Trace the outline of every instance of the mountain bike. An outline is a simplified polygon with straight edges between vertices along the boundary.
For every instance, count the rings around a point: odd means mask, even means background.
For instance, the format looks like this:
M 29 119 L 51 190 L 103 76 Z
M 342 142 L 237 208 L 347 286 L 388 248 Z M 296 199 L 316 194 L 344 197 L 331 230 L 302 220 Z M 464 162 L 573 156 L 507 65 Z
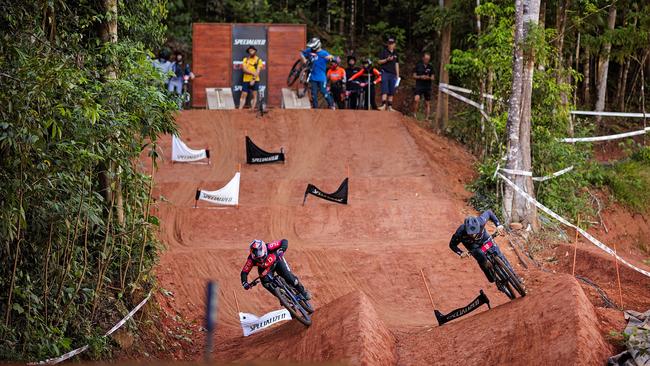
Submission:
M 306 95 L 309 88 L 309 83 L 313 61 L 313 60 L 316 55 L 313 52 L 304 64 L 301 58 L 295 62 L 291 69 L 287 79 L 287 85 L 292 86 L 296 81 L 300 81 L 299 82 L 297 90 L 297 94 L 298 98 L 302 98 Z
M 495 245 L 494 238 L 499 235 L 496 231 L 488 241 L 481 246 L 480 250 L 485 254 L 487 261 L 485 265 L 495 280 L 496 287 L 512 300 L 515 299 L 517 292 L 522 297 L 526 295 L 526 291 L 524 286 L 520 279 L 504 262 L 495 252 L 489 250 Z
M 264 277 L 268 280 L 268 285 L 274 294 L 280 301 L 283 307 L 285 307 L 291 314 L 292 318 L 296 319 L 306 326 L 311 326 L 311 315 L 314 311 L 309 301 L 305 299 L 299 291 L 289 284 L 280 276 L 276 276 L 274 272 L 270 271 L 266 276 L 260 276 L 251 282 L 251 286 L 255 286 Z

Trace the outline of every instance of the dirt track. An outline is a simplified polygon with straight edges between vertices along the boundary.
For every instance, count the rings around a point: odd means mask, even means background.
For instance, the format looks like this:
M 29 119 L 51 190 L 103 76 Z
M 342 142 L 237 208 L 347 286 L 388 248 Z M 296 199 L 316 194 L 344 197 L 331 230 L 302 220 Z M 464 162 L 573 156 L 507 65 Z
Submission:
M 483 288 L 495 307 L 508 301 L 490 285 L 472 259 L 462 261 L 448 249 L 449 236 L 471 209 L 466 206 L 464 185 L 471 180 L 473 157 L 454 142 L 427 132 L 397 113 L 329 111 L 273 111 L 262 121 L 246 111 L 185 111 L 177 117 L 182 138 L 191 148 L 211 147 L 212 165 L 160 163 L 154 196 L 159 199 L 158 214 L 162 221 L 161 238 L 167 247 L 157 272 L 160 285 L 174 294 L 172 309 L 188 319 L 202 321 L 205 282 L 210 279 L 219 281 L 221 294 L 216 357 L 224 361 L 258 360 L 341 361 L 353 364 L 456 364 L 486 356 L 490 364 L 592 364 L 603 359 L 612 351 L 599 332 L 596 312 L 573 277 L 518 271 L 530 280 L 531 296 L 438 328 L 419 271 L 423 268 L 437 308 L 444 312 L 465 305 Z M 306 330 L 294 321 L 246 339 L 240 336 L 235 295 L 242 311 L 261 314 L 278 308 L 278 302 L 259 287 L 247 292 L 241 288 L 239 273 L 247 254 L 247 245 L 253 238 L 290 240 L 286 259 L 315 297 L 314 326 Z M 288 159 L 284 165 L 242 166 L 240 208 L 216 209 L 203 201 L 198 209 L 192 208 L 196 187 L 213 190 L 224 185 L 232 177 L 238 164 L 245 161 L 244 131 L 263 149 L 276 151 L 283 145 Z M 310 197 L 303 208 L 301 204 L 306 183 L 313 183 L 326 191 L 334 191 L 350 166 L 350 205 L 343 206 Z M 162 147 L 166 157 L 170 156 L 170 137 L 165 137 Z M 481 342 L 497 343 L 499 351 L 489 350 Z M 502 248 L 515 264 L 516 259 L 504 244 Z M 548 351 L 553 357 L 531 357 Z

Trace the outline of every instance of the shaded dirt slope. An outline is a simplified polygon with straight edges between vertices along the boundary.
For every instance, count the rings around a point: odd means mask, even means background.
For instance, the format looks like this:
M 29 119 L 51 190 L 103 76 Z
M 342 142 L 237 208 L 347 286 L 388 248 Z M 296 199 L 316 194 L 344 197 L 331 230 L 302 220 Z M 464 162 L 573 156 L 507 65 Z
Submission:
M 380 365 L 393 365 L 396 361 L 396 339 L 379 318 L 369 299 L 362 293 L 353 292 L 343 296 L 322 307 L 313 317 L 313 325 L 307 328 L 295 321 L 277 327 L 269 331 L 251 336 L 244 339 L 233 339 L 219 347 L 217 357 L 227 361 L 262 361 L 327 362 L 335 361 L 347 364 Z
M 364 111 L 298 111 L 274 110 L 264 119 L 257 119 L 247 111 L 194 111 L 183 111 L 178 117 L 181 137 L 191 148 L 211 147 L 212 165 L 162 163 L 155 177 L 156 214 L 161 218 L 161 238 L 167 247 L 157 271 L 159 284 L 173 295 L 158 298 L 167 310 L 199 325 L 203 318 L 205 281 L 218 280 L 220 290 L 216 359 L 223 361 L 252 360 L 267 352 L 280 360 L 309 361 L 342 361 L 352 364 L 452 364 L 453 349 L 465 350 L 459 355 L 473 361 L 469 346 L 460 335 L 473 329 L 473 340 L 496 338 L 500 349 L 491 360 L 507 360 L 503 354 L 510 348 L 523 352 L 533 342 L 542 347 L 554 344 L 557 333 L 543 333 L 541 328 L 557 329 L 573 323 L 575 331 L 567 332 L 565 342 L 587 340 L 594 344 L 590 354 L 583 348 L 567 349 L 555 357 L 566 365 L 576 363 L 577 358 L 604 360 L 605 343 L 593 334 L 594 308 L 583 304 L 581 290 L 572 279 L 553 280 L 522 269 L 506 244 L 499 239 L 502 248 L 519 273 L 531 281 L 540 277 L 529 298 L 487 312 L 483 309 L 460 323 L 433 329 L 435 321 L 419 270 L 424 272 L 436 307 L 444 312 L 466 304 L 483 288 L 495 307 L 508 301 L 490 285 L 472 259 L 462 260 L 448 249 L 448 239 L 465 215 L 474 212 L 464 204 L 468 194 L 463 186 L 471 180 L 474 159 L 460 145 L 418 127 L 413 121 L 396 113 Z M 288 262 L 314 296 L 314 324 L 310 330 L 292 322 L 249 339 L 241 337 L 237 310 L 259 314 L 278 308 L 278 302 L 259 287 L 247 292 L 241 288 L 239 273 L 247 255 L 247 247 L 252 238 L 289 240 Z M 202 201 L 198 209 L 192 208 L 196 188 L 213 190 L 223 186 L 233 175 L 238 164 L 242 164 L 240 208 L 216 208 Z M 350 205 L 343 206 L 309 197 L 306 206 L 301 205 L 306 183 L 313 183 L 325 191 L 335 191 L 350 167 Z M 286 164 L 247 166 L 245 160 L 244 131 L 263 149 L 275 152 L 283 146 L 287 155 Z M 275 350 L 266 342 L 252 342 L 274 336 L 287 339 Z M 566 323 L 553 324 L 549 308 L 566 315 Z M 171 150 L 170 137 L 164 137 L 161 148 L 167 158 Z M 523 337 L 526 329 L 536 331 L 536 340 Z M 199 348 L 203 335 L 193 334 L 194 346 Z M 398 346 L 396 352 L 390 350 L 393 337 Z M 551 287 L 540 295 L 546 280 Z M 500 323 L 507 325 L 501 332 L 495 330 Z M 549 324 L 535 324 L 540 317 Z M 199 352 L 184 349 L 187 355 Z

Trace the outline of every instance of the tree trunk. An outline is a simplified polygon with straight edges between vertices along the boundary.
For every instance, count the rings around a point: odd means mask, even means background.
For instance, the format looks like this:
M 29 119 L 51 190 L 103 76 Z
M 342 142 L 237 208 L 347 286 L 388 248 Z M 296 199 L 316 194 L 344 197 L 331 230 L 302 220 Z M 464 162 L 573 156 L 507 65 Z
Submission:
M 584 55 L 584 64 L 583 68 L 584 72 L 583 85 L 583 102 L 587 109 L 591 109 L 590 81 L 591 81 L 590 71 L 591 67 L 590 56 L 590 49 L 589 45 L 586 45 Z
M 354 50 L 355 48 L 356 15 L 356 0 L 351 0 L 350 3 L 350 16 L 349 35 L 350 49 Z
M 564 70 L 564 63 L 563 50 L 565 35 L 567 15 L 567 8 L 570 7 L 570 0 L 561 0 L 556 19 L 556 27 L 558 34 L 556 42 L 557 54 L 556 81 L 559 84 L 568 82 Z M 560 96 L 563 107 L 566 108 L 568 101 L 568 97 L 567 93 L 563 91 Z M 569 130 L 573 130 L 572 126 Z
M 440 60 L 439 83 L 449 83 L 449 76 L 446 67 L 450 63 L 451 31 L 451 24 L 448 24 L 443 27 L 441 39 Z M 436 115 L 436 126 L 439 131 L 445 131 L 448 123 L 448 95 L 439 89 L 438 93 Z M 439 5 L 447 9 L 451 8 L 452 0 L 440 0 Z
M 103 4 L 106 16 L 101 28 L 101 37 L 104 42 L 109 43 L 117 43 L 118 39 L 118 0 L 103 0 Z M 108 189 L 108 195 L 114 202 L 118 224 L 124 224 L 124 215 L 123 198 L 120 178 L 121 168 L 109 162 L 108 167 L 115 177 L 112 183 L 114 190 Z M 107 82 L 111 82 L 117 79 L 115 67 L 112 63 L 106 66 L 106 78 Z M 106 182 L 110 182 L 110 178 L 104 176 L 101 180 Z M 110 173 L 106 170 L 105 174 Z M 114 197 L 110 196 L 111 192 Z
M 506 167 L 510 169 L 528 171 L 532 171 L 531 150 L 531 102 L 535 55 L 530 51 L 524 53 L 524 47 L 531 27 L 538 23 L 540 12 L 540 0 L 515 0 L 515 33 L 514 40 L 512 90 L 509 102 L 509 108 L 507 124 L 508 150 Z M 503 200 L 504 219 L 506 223 L 519 222 L 535 230 L 539 228 L 536 207 L 519 194 L 507 184 Z M 534 197 L 534 189 L 531 177 L 516 175 L 510 175 L 510 179 L 522 190 Z
M 607 41 L 603 44 L 603 48 L 599 56 L 598 65 L 598 73 L 597 100 L 595 109 L 598 113 L 604 111 L 607 89 L 607 84 L 609 64 L 609 57 L 611 49 L 611 43 Z M 612 4 L 609 9 L 608 20 L 608 29 L 613 30 L 615 26 L 616 14 L 616 8 L 614 4 Z M 599 124 L 601 120 L 601 116 L 597 116 L 595 121 Z

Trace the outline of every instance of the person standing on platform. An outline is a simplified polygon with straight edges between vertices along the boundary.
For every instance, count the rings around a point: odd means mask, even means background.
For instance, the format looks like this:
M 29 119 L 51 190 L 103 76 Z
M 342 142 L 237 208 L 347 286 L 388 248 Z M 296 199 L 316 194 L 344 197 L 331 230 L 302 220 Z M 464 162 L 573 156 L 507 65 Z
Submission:
M 417 119 L 417 114 L 419 107 L 420 99 L 423 98 L 425 105 L 425 119 L 428 120 L 430 115 L 431 98 L 432 90 L 432 83 L 435 78 L 433 67 L 430 63 L 431 55 L 427 52 L 425 52 L 422 57 L 421 61 L 417 63 L 414 70 L 413 77 L 415 80 L 414 96 L 413 117 Z
M 251 102 L 251 109 L 255 109 L 257 98 L 257 92 L 259 88 L 260 74 L 263 68 L 263 60 L 257 56 L 257 49 L 253 46 L 249 46 L 247 50 L 248 56 L 242 60 L 242 68 L 243 74 L 242 87 L 242 91 L 239 105 L 239 109 L 243 109 L 250 92 L 252 97 Z
M 382 78 L 381 84 L 382 104 L 378 109 L 393 111 L 392 105 L 393 97 L 399 82 L 399 76 L 400 72 L 399 67 L 399 59 L 396 50 L 396 39 L 393 37 L 388 37 L 386 45 L 380 53 L 378 63 L 380 67 Z

